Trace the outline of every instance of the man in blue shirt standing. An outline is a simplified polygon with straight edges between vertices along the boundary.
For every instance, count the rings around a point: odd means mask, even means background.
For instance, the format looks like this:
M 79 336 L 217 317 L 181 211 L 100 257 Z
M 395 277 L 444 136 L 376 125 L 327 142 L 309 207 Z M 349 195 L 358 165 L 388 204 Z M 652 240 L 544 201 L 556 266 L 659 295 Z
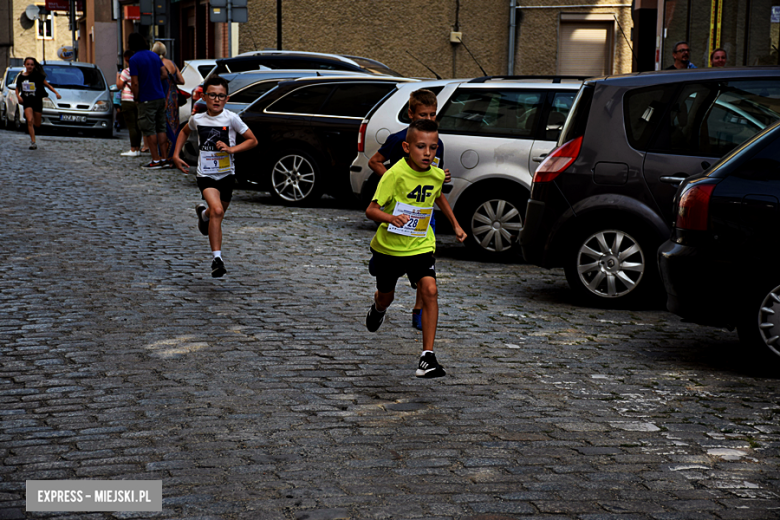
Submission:
M 152 162 L 141 166 L 147 169 L 160 169 L 166 165 L 166 161 L 161 158 L 159 151 L 167 142 L 165 113 L 166 109 L 166 98 L 161 81 L 167 80 L 167 71 L 158 55 L 150 50 L 146 41 L 140 33 L 132 33 L 129 37 L 129 48 L 135 53 L 129 61 L 129 66 L 131 78 L 131 89 L 138 106 L 138 123 L 146 144 L 152 155 Z

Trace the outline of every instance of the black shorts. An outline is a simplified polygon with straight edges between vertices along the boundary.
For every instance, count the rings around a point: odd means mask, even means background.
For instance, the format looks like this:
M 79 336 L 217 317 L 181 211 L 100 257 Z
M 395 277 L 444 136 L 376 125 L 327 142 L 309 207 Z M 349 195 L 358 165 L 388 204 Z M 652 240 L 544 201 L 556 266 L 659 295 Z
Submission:
M 42 98 L 35 96 L 29 97 L 23 97 L 23 105 L 24 109 L 28 108 L 32 108 L 33 112 L 42 113 Z
M 235 183 L 235 175 L 229 175 L 221 179 L 217 180 L 210 177 L 205 177 L 197 176 L 197 184 L 202 194 L 205 189 L 210 188 L 216 188 L 220 193 L 220 200 L 224 202 L 230 202 L 232 198 L 232 194 Z M 205 200 L 205 196 L 201 198 Z
M 427 276 L 436 279 L 435 264 L 435 259 L 432 253 L 401 257 L 387 255 L 372 250 L 373 255 L 369 263 L 369 271 L 371 275 L 376 277 L 376 286 L 378 291 L 384 293 L 394 292 L 398 278 L 406 274 L 412 287 L 416 289 L 418 281 Z

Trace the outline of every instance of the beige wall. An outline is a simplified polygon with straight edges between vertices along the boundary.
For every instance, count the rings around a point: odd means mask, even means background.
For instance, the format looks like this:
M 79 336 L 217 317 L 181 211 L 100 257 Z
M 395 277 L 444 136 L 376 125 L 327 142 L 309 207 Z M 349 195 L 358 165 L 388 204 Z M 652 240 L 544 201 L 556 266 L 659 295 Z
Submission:
M 14 33 L 14 43 L 11 56 L 17 58 L 34 57 L 40 61 L 44 59 L 51 60 L 58 60 L 56 52 L 61 47 L 65 45 L 71 45 L 71 33 L 68 29 L 68 20 L 64 13 L 57 13 L 53 20 L 53 40 L 45 40 L 45 58 L 43 52 L 44 43 L 36 38 L 36 24 L 27 19 L 24 13 L 27 6 L 32 4 L 44 6 L 44 2 L 25 0 L 14 0 L 12 21 Z
M 507 74 L 510 0 L 359 0 L 308 0 L 283 2 L 283 49 L 359 55 L 379 60 L 405 76 L 431 77 L 431 73 L 406 52 L 411 53 L 444 77 L 470 77 L 482 75 L 480 70 L 462 45 L 449 43 L 450 33 L 455 27 L 458 10 L 459 31 L 463 33 L 463 40 L 489 75 Z M 523 13 L 518 32 L 515 74 L 556 74 L 557 38 L 560 9 L 527 10 Z M 276 47 L 276 0 L 249 0 L 249 22 L 242 25 L 239 41 L 239 52 Z M 605 1 L 558 0 L 545 3 L 552 5 L 595 3 L 627 3 L 628 8 L 570 9 L 565 12 L 585 13 L 589 12 L 616 13 L 628 37 L 632 26 L 630 1 L 611 0 Z M 616 72 L 631 72 L 631 53 L 616 25 L 614 35 L 616 49 L 614 63 Z M 521 1 L 525 6 L 533 2 Z

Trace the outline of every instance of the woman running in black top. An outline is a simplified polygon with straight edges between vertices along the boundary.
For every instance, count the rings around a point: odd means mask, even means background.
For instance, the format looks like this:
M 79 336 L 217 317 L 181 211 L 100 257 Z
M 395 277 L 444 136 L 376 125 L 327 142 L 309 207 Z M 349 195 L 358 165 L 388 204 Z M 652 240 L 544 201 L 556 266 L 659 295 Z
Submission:
M 24 113 L 31 141 L 30 149 L 33 150 L 37 149 L 35 138 L 35 128 L 39 128 L 41 124 L 42 113 L 43 97 L 47 97 L 45 87 L 55 93 L 57 99 L 61 99 L 61 95 L 46 81 L 46 75 L 42 67 L 35 58 L 27 57 L 24 62 L 25 70 L 18 75 L 16 81 L 16 92 L 19 102 L 24 108 Z

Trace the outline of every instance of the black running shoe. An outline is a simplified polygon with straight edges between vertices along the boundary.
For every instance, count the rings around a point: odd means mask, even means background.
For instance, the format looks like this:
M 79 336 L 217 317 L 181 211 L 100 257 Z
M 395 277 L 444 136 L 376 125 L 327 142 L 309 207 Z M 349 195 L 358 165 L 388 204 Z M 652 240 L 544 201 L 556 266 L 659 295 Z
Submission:
M 212 271 L 211 273 L 212 277 L 217 278 L 221 277 L 226 274 L 226 269 L 223 262 L 222 257 L 218 257 L 213 260 L 212 265 Z
M 444 369 L 439 365 L 433 352 L 429 351 L 420 357 L 418 368 L 416 371 L 416 377 L 423 378 L 434 378 L 446 376 Z
M 163 161 L 152 161 L 147 164 L 143 164 L 142 163 L 141 168 L 146 169 L 161 169 L 165 166 Z
M 31 145 L 29 147 L 30 150 L 36 150 L 37 148 L 37 144 L 35 143 L 31 143 Z
M 366 317 L 366 325 L 367 329 L 371 332 L 375 332 L 379 329 L 383 322 L 385 317 L 386 311 L 382 312 L 377 311 L 373 303 Z
M 201 203 L 196 206 L 196 213 L 198 220 L 198 228 L 202 235 L 207 236 L 208 234 L 208 230 L 209 224 L 202 219 L 202 213 L 209 207 L 205 204 Z

